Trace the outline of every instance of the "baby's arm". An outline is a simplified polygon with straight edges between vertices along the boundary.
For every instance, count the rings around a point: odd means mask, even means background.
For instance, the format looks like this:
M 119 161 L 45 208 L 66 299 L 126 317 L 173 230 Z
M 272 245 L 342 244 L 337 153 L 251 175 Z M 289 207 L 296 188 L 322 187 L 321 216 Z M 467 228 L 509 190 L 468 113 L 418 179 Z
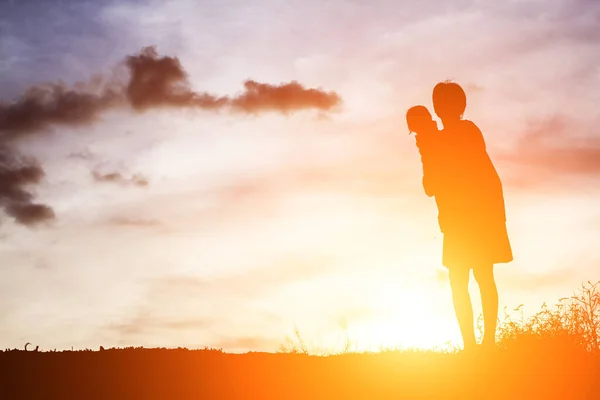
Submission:
M 417 133 L 415 136 L 416 141 L 416 145 L 418 148 L 421 155 L 422 155 L 426 152 L 429 152 L 432 145 L 432 133 L 427 132 L 423 132 L 421 133 Z
M 437 149 L 436 132 L 431 132 L 429 133 L 421 133 L 422 136 L 417 135 L 417 144 L 421 157 L 423 172 L 423 177 L 422 182 L 424 190 L 427 196 L 431 197 L 435 195 L 436 189 L 436 167 Z

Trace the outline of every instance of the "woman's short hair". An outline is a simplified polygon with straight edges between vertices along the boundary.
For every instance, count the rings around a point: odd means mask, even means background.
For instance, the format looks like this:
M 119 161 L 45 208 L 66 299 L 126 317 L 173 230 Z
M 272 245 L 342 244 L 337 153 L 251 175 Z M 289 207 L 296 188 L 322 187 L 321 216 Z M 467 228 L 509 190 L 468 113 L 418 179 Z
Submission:
M 451 81 L 445 81 L 439 83 L 434 87 L 432 96 L 435 113 L 441 118 L 450 117 L 461 117 L 466 109 L 466 94 L 460 85 Z

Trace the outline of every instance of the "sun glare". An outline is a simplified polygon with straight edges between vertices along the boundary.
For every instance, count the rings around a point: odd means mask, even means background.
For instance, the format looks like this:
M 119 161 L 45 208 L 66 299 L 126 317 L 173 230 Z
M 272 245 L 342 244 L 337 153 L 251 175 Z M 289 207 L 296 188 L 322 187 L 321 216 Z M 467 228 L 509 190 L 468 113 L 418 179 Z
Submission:
M 431 349 L 455 338 L 448 335 L 455 330 L 447 326 L 447 322 L 437 311 L 434 303 L 435 297 L 425 292 L 423 288 L 398 287 L 392 288 L 383 284 L 377 296 L 373 298 L 372 306 L 374 313 L 373 318 L 367 323 L 357 328 L 357 341 L 359 345 L 363 340 L 367 346 L 366 350 L 373 350 L 373 348 L 408 348 Z
M 347 321 L 347 325 L 334 329 L 326 336 L 330 339 L 323 343 L 322 347 L 330 352 L 337 352 L 349 345 L 348 351 L 374 351 L 404 349 L 419 349 L 423 350 L 439 348 L 451 343 L 455 344 L 460 343 L 460 333 L 457 326 L 450 316 L 446 315 L 448 310 L 440 310 L 440 304 L 447 304 L 445 299 L 439 297 L 446 295 L 435 291 L 427 291 L 422 286 L 416 287 L 397 285 L 382 280 L 375 285 L 375 290 L 369 292 L 369 298 L 366 307 L 369 311 L 367 316 L 360 319 Z M 340 335 L 340 329 L 345 330 L 344 335 Z

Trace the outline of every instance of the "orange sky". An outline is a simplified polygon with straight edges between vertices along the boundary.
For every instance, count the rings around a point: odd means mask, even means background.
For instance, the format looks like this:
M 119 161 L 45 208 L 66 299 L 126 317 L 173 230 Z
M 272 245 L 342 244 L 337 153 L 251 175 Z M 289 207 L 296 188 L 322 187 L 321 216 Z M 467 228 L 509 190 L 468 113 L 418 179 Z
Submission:
M 1 5 L 0 16 L 1 101 L 14 103 L 30 85 L 59 80 L 69 85 L 107 71 L 145 46 L 156 45 L 161 56 L 177 57 L 188 74 L 190 90 L 233 97 L 241 94 L 247 79 L 274 85 L 295 80 L 305 87 L 337 92 L 343 102 L 338 110 L 248 114 L 171 108 L 152 109 L 140 114 L 119 107 L 100 113 L 93 123 L 78 126 L 49 125 L 32 135 L 1 145 L 38 161 L 46 176 L 31 189 L 37 201 L 51 207 L 56 217 L 47 224 L 26 226 L 5 215 L 0 226 L 0 291 L 0 347 L 21 347 L 27 340 L 44 348 L 115 346 L 214 346 L 229 351 L 276 350 L 297 327 L 313 347 L 332 351 L 343 347 L 343 324 L 360 349 L 383 346 L 430 346 L 459 338 L 441 257 L 441 242 L 434 201 L 422 192 L 419 156 L 405 125 L 404 112 L 415 103 L 431 107 L 431 90 L 439 80 L 452 79 L 464 86 L 469 100 L 465 117 L 479 124 L 504 185 L 508 228 L 516 261 L 496 267 L 501 307 L 514 308 L 523 303 L 529 313 L 572 293 L 583 281 L 598 279 L 600 138 L 597 134 L 600 73 L 600 37 L 596 28 L 600 10 L 593 1 L 561 2 L 434 1 L 430 2 L 350 1 L 223 2 L 219 3 L 176 0 L 70 5 Z M 94 180 L 93 173 L 119 173 L 121 181 Z M 477 287 L 472 286 L 473 299 L 479 313 Z M 44 7 L 50 7 L 56 18 L 46 19 Z M 142 176 L 148 186 L 127 181 Z M 37 27 L 24 32 L 21 20 Z

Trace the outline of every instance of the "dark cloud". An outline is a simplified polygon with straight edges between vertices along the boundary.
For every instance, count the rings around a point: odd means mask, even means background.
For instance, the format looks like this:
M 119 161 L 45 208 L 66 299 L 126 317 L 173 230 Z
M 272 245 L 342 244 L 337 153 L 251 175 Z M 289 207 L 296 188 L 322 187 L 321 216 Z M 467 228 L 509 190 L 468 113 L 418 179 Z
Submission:
M 44 177 L 44 172 L 40 165 L 33 160 L 22 158 L 18 158 L 13 155 L 12 150 L 5 147 L 0 149 L 0 204 L 8 215 L 12 217 L 18 222 L 25 225 L 34 225 L 45 220 L 51 219 L 55 216 L 52 209 L 45 205 L 35 203 L 33 199 L 34 195 L 27 190 L 28 186 L 38 183 Z
M 152 108 L 163 107 L 190 107 L 206 109 L 218 109 L 227 105 L 228 97 L 217 97 L 207 93 L 196 93 L 190 89 L 187 79 L 187 75 L 178 58 L 174 57 L 159 57 L 154 47 L 146 47 L 139 54 L 127 57 L 125 62 L 130 72 L 130 80 L 126 87 L 125 94 L 128 101 L 134 109 L 141 111 Z
M 145 187 L 149 184 L 147 179 L 139 174 L 135 174 L 128 178 L 122 174 L 118 172 L 113 172 L 104 174 L 97 171 L 93 171 L 92 175 L 95 181 L 105 183 L 112 183 L 119 184 L 124 186 L 135 185 L 133 186 Z
M 12 217 L 18 222 L 24 225 L 31 226 L 49 220 L 54 219 L 55 214 L 52 208 L 44 204 L 20 203 L 9 204 L 5 209 L 5 212 Z
M 30 88 L 20 99 L 13 103 L 0 103 L 0 131 L 4 140 L 13 136 L 40 131 L 51 125 L 65 125 L 74 126 L 85 125 L 95 121 L 102 112 L 121 103 L 121 97 L 118 90 L 108 87 L 101 88 L 100 93 L 94 93 L 94 87 L 101 83 L 94 81 L 88 83 L 77 84 L 72 89 L 61 83 L 54 83 Z
M 335 92 L 325 92 L 319 89 L 307 89 L 295 81 L 278 85 L 265 84 L 249 80 L 245 82 L 245 91 L 235 97 L 217 96 L 204 92 L 195 92 L 189 86 L 187 73 L 177 57 L 159 56 L 154 47 L 145 47 L 137 54 L 126 57 L 123 64 L 128 72 L 124 78 L 117 72 L 110 76 L 97 75 L 88 81 L 69 86 L 61 82 L 36 86 L 29 89 L 18 99 L 12 103 L 0 102 L 0 145 L 4 150 L 0 156 L 0 203 L 7 213 L 21 223 L 28 225 L 47 219 L 55 218 L 50 206 L 32 203 L 33 194 L 24 187 L 36 183 L 44 176 L 42 167 L 33 161 L 18 164 L 19 156 L 12 146 L 12 141 L 24 136 L 37 134 L 54 125 L 73 126 L 83 126 L 97 121 L 106 110 L 117 108 L 129 107 L 138 112 L 161 108 L 193 108 L 207 110 L 220 110 L 226 108 L 238 112 L 253 113 L 271 111 L 286 113 L 311 108 L 323 111 L 331 110 L 342 101 Z M 120 172 L 105 174 L 93 173 L 95 181 L 148 186 L 147 180 L 140 176 L 125 179 Z M 89 159 L 93 156 L 88 151 L 71 155 L 78 158 Z
M 96 75 L 88 82 L 81 82 L 69 87 L 63 83 L 54 83 L 32 87 L 14 103 L 0 103 L 0 132 L 3 138 L 39 131 L 52 125 L 65 125 L 74 126 L 92 123 L 107 109 L 128 106 L 138 111 L 167 107 L 174 108 L 196 108 L 210 110 L 216 110 L 228 107 L 244 112 L 275 111 L 287 113 L 297 110 L 312 108 L 325 111 L 330 110 L 341 103 L 340 97 L 334 92 L 325 92 L 319 89 L 307 89 L 295 81 L 278 85 L 271 85 L 249 80 L 244 83 L 245 91 L 235 97 L 217 96 L 204 92 L 195 92 L 189 86 L 187 73 L 177 57 L 160 56 L 154 47 L 145 47 L 138 54 L 127 56 L 124 61 L 128 73 L 124 81 L 118 74 L 108 77 Z

